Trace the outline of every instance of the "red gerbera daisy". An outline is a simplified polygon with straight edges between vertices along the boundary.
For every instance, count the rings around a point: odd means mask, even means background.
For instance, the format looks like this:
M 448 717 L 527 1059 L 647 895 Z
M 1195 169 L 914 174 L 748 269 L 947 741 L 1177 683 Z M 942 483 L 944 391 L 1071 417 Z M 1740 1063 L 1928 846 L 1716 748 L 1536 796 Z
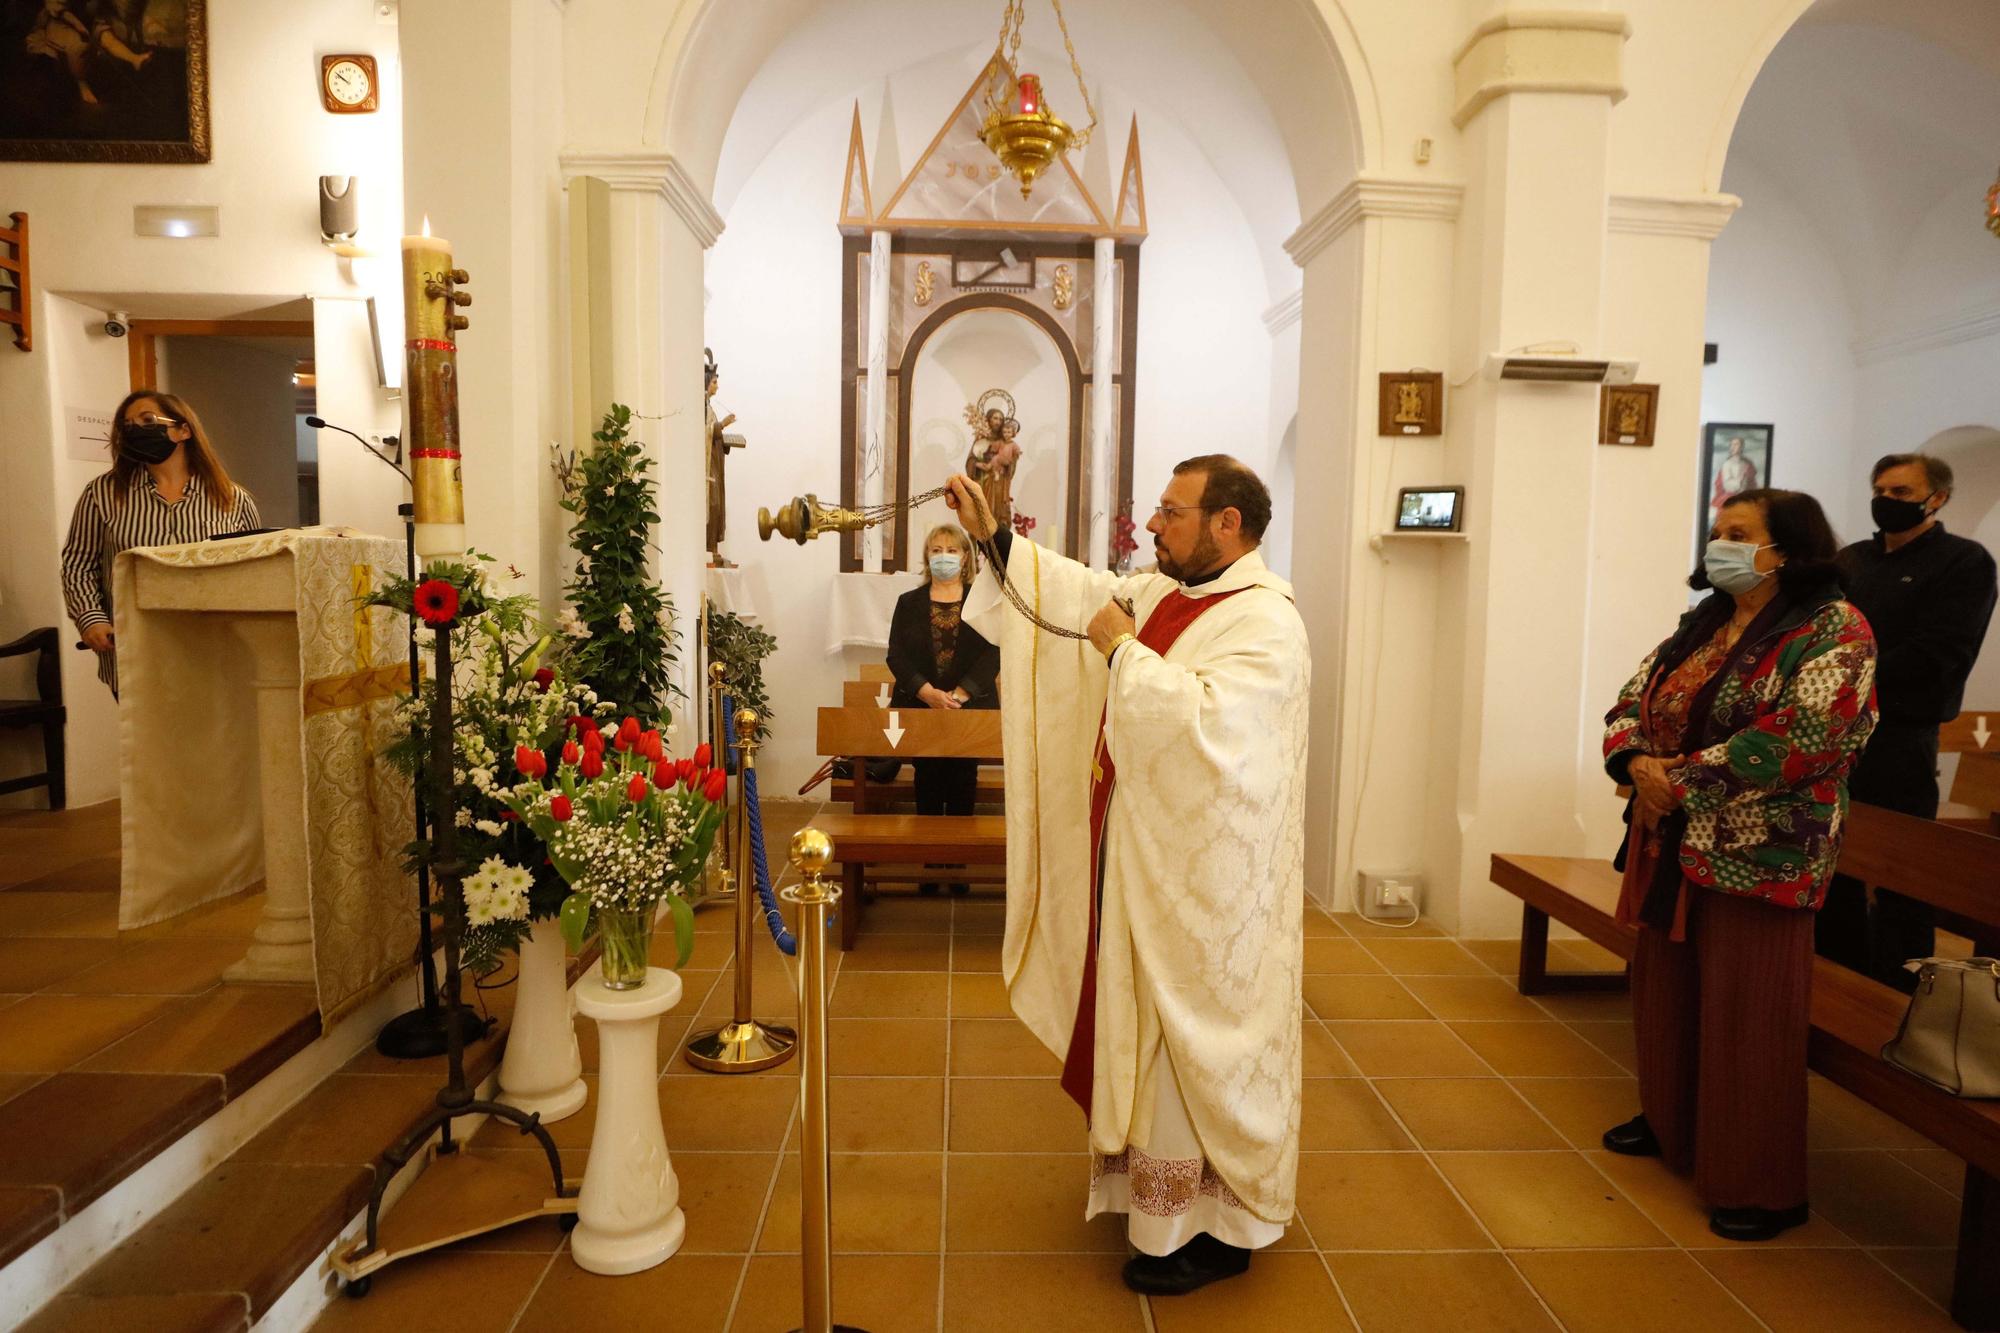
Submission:
M 447 580 L 435 578 L 424 581 L 416 589 L 412 598 L 416 612 L 426 623 L 435 626 L 447 625 L 455 619 L 459 608 L 459 595 L 455 586 Z

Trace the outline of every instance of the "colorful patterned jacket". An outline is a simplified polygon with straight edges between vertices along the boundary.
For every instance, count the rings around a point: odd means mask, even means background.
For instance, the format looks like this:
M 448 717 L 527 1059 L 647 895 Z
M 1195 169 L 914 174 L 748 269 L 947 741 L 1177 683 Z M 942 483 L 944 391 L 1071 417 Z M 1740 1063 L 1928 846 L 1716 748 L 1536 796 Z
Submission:
M 1804 598 L 1763 625 L 1754 624 L 1721 669 L 1706 720 L 1687 739 L 1688 762 L 1668 772 L 1685 818 L 1678 857 L 1681 872 L 1694 884 L 1767 900 L 1776 905 L 1818 909 L 1837 861 L 1848 801 L 1847 778 L 1875 725 L 1875 642 L 1867 620 L 1830 585 L 1821 596 Z M 1715 631 L 1726 617 L 1730 598 L 1718 593 L 1684 617 L 1676 633 L 1646 658 L 1607 717 L 1604 744 L 1607 771 L 1623 783 L 1632 758 L 1648 752 L 1641 728 L 1641 703 L 1657 671 L 1669 670 Z

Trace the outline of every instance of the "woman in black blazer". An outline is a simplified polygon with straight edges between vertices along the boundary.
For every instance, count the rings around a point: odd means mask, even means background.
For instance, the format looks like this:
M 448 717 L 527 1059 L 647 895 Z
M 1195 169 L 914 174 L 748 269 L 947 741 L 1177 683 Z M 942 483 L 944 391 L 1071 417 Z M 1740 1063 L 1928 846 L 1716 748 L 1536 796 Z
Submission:
M 924 583 L 898 599 L 890 631 L 886 662 L 896 679 L 891 707 L 944 709 L 997 708 L 998 649 L 960 619 L 964 596 L 976 573 L 975 555 L 967 535 L 955 524 L 935 527 L 925 539 Z M 971 759 L 920 758 L 912 760 L 915 801 L 920 814 L 973 814 L 979 762 Z M 920 884 L 920 893 L 935 894 L 936 883 Z M 967 884 L 953 883 L 953 894 L 968 892 Z

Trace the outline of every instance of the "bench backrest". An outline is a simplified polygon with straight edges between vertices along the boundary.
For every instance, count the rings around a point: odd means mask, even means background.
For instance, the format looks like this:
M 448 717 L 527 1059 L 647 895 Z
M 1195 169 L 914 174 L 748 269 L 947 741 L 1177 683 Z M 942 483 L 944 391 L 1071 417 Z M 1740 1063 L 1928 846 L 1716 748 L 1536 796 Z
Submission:
M 1983 753 L 2000 754 L 2000 709 L 1976 709 L 1967 707 L 1956 718 L 1939 726 L 1939 753 Z
M 857 676 L 859 680 L 867 682 L 893 682 L 894 678 L 893 674 L 884 662 L 865 662 L 859 666 Z
M 2000 933 L 2000 838 L 1856 802 L 1850 811 L 1837 869 L 1876 888 L 1886 888 Z
M 871 705 L 858 708 L 819 708 L 818 713 L 818 753 L 823 756 L 918 758 L 954 757 L 980 759 L 1002 758 L 1001 713 L 997 710 L 963 710 L 903 709 L 886 712 Z
M 887 701 L 894 688 L 892 682 L 884 681 L 847 680 L 842 682 L 842 707 L 851 708 L 888 707 Z

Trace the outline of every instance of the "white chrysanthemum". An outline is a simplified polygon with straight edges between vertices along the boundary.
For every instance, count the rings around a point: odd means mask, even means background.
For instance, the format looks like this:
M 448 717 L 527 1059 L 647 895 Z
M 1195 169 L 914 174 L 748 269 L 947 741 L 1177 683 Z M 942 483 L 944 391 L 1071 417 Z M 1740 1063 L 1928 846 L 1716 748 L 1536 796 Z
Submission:
M 629 606 L 621 604 L 617 619 L 617 625 L 621 632 L 631 633 L 635 628 L 635 622 L 631 612 Z
M 503 826 L 499 821 L 482 819 L 475 821 L 475 827 L 481 832 L 493 837 L 499 837 L 503 831 Z

